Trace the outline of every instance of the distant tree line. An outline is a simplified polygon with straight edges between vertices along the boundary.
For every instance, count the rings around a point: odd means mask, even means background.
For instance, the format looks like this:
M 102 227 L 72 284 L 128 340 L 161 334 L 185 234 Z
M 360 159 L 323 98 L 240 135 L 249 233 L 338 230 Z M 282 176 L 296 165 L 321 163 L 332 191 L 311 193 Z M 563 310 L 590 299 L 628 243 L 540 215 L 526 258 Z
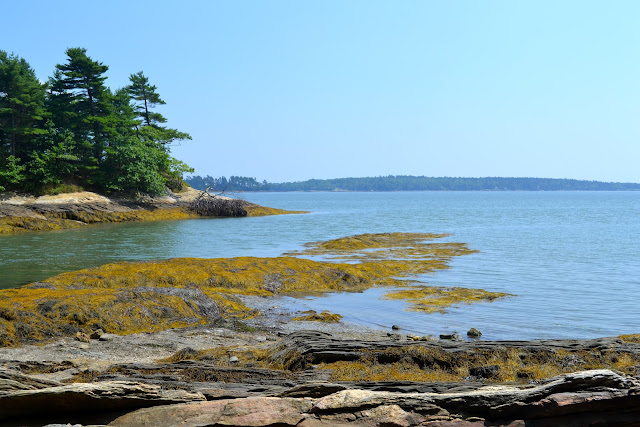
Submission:
M 200 177 L 202 176 L 191 176 L 184 179 L 192 187 L 203 191 L 208 188 L 214 192 L 253 191 L 268 191 L 268 185 L 266 181 L 258 182 L 255 178 L 235 176 L 232 176 L 228 179 L 225 177 L 214 178 L 210 176 Z
M 435 177 L 415 176 L 390 176 L 380 177 L 327 179 L 323 180 L 315 179 L 298 182 L 270 183 L 264 181 L 259 183 L 255 178 L 237 177 L 231 177 L 228 181 L 225 177 L 217 178 L 193 176 L 185 180 L 192 187 L 203 190 L 209 187 L 217 189 L 227 187 L 228 190 L 243 191 L 272 191 L 276 192 L 295 191 L 454 191 L 607 191 L 640 190 L 640 183 L 615 183 L 567 179 L 533 178 L 506 178 L 496 177 L 474 178 Z
M 170 144 L 177 140 L 192 139 L 187 133 L 165 127 L 166 118 L 152 109 L 165 103 L 142 71 L 131 75 L 129 86 L 113 91 L 105 85 L 107 66 L 90 58 L 84 48 L 71 48 L 66 51 L 66 63 L 56 65 L 52 78 L 45 83 L 39 81 L 30 65 L 20 57 L 0 50 L 0 191 L 8 190 L 23 191 L 37 194 L 61 192 L 66 187 L 108 192 L 136 191 L 150 193 L 164 193 L 167 187 L 176 189 L 182 186 L 182 173 L 194 171 L 185 164 L 170 156 Z

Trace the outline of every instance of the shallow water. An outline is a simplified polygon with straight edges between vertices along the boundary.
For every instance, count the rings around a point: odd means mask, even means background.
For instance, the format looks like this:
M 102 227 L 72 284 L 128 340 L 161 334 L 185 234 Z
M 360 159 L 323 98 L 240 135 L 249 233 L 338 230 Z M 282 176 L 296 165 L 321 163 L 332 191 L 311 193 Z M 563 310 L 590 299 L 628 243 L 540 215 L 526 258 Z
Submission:
M 487 339 L 584 338 L 640 332 L 640 240 L 640 192 L 403 192 L 399 193 L 251 193 L 243 195 L 247 200 L 268 206 L 296 210 L 309 210 L 311 214 L 235 219 L 204 219 L 133 224 L 115 224 L 52 232 L 0 237 L 0 287 L 9 287 L 44 279 L 60 272 L 95 266 L 114 261 L 184 257 L 276 256 L 285 251 L 299 249 L 305 242 L 329 239 L 361 233 L 393 231 L 451 233 L 450 240 L 464 242 L 481 253 L 455 258 L 450 269 L 426 277 L 429 284 L 441 286 L 460 286 L 512 293 L 516 296 L 489 303 L 462 305 L 443 314 L 404 312 L 405 302 L 380 300 L 384 290 L 372 289 L 360 294 L 338 294 L 304 300 L 282 299 L 279 303 L 285 307 L 327 309 L 344 315 L 347 321 L 388 328 L 393 324 L 401 325 L 404 331 L 420 334 L 436 334 L 455 330 L 464 334 L 471 326 L 481 330 Z

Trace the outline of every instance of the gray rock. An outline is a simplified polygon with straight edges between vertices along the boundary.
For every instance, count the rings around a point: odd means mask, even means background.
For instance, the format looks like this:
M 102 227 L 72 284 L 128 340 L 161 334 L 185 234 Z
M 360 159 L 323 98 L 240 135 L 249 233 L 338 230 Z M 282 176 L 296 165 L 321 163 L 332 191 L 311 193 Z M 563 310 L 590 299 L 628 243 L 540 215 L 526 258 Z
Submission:
M 100 341 L 111 341 L 117 337 L 118 336 L 114 334 L 104 333 L 97 339 Z
M 345 389 L 347 388 L 345 385 L 332 383 L 315 383 L 307 383 L 296 386 L 278 395 L 280 397 L 309 397 L 316 398 L 326 396 Z
M 458 341 L 462 341 L 463 339 L 461 335 L 456 333 L 452 333 L 454 334 L 440 334 L 439 337 L 441 340 Z
M 54 380 L 39 378 L 34 376 L 26 375 L 12 369 L 0 368 L 0 393 L 18 390 L 35 390 L 50 387 L 54 387 L 63 385 L 59 382 Z
M 18 419 L 24 421 L 36 416 L 60 414 L 76 414 L 80 412 L 104 412 L 124 410 L 132 410 L 137 408 L 174 403 L 179 403 L 206 400 L 201 393 L 191 393 L 181 390 L 163 390 L 158 386 L 128 382 L 102 382 L 100 383 L 79 383 L 42 388 L 32 390 L 4 391 L 0 392 L 0 421 L 14 420 Z

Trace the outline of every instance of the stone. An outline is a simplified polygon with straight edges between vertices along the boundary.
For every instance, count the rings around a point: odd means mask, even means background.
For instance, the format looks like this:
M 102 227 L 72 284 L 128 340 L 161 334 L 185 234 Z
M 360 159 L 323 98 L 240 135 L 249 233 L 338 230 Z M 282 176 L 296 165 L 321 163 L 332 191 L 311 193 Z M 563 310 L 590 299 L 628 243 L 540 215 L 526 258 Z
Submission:
M 384 405 L 362 411 L 357 414 L 361 419 L 366 419 L 368 423 L 375 425 L 401 427 L 409 427 L 418 425 L 426 419 L 426 417 L 419 414 L 407 412 L 397 405 Z
M 106 342 L 107 341 L 112 341 L 118 335 L 112 334 L 104 333 L 97 339 L 100 341 Z
M 232 356 L 229 358 L 229 362 L 232 363 L 237 363 L 239 362 L 239 358 L 236 356 Z
M 183 390 L 163 390 L 160 386 L 121 381 L 110 381 L 97 383 L 79 383 L 41 388 L 32 390 L 6 391 L 0 392 L 0 422 L 14 419 L 22 422 L 36 416 L 60 414 L 78 414 L 79 412 L 120 411 L 152 406 L 206 400 L 201 393 L 190 393 Z
M 396 324 L 392 325 L 391 329 L 394 330 L 399 330 L 402 328 L 398 325 L 394 325 Z
M 90 343 L 90 336 L 87 334 L 79 331 L 79 332 L 76 333 L 75 339 L 78 341 L 85 343 Z
M 159 406 L 152 408 L 141 409 L 120 417 L 108 424 L 113 427 L 141 427 L 152 426 L 159 427 L 217 425 L 256 427 L 261 426 L 295 426 L 305 418 L 305 413 L 313 406 L 310 399 L 302 399 L 267 397 L 250 397 L 250 398 L 201 402 L 188 404 Z
M 0 368 L 0 397 L 3 392 L 7 392 L 21 390 L 35 390 L 50 387 L 62 386 L 62 384 L 58 381 L 47 379 L 43 379 L 38 377 L 22 374 L 21 372 L 10 369 Z
M 311 383 L 300 384 L 280 394 L 279 397 L 309 397 L 316 398 L 326 396 L 334 393 L 338 391 L 344 390 L 348 387 L 340 384 L 318 382 L 318 383 L 311 382 Z
M 482 334 L 480 331 L 475 328 L 471 328 L 467 333 L 467 336 L 471 338 L 479 338 Z
M 441 340 L 458 341 L 462 341 L 463 339 L 461 335 L 456 333 L 451 333 L 453 334 L 440 334 L 439 337 Z
M 90 339 L 92 339 L 96 340 L 100 338 L 104 333 L 105 332 L 101 329 L 97 329 L 90 334 Z

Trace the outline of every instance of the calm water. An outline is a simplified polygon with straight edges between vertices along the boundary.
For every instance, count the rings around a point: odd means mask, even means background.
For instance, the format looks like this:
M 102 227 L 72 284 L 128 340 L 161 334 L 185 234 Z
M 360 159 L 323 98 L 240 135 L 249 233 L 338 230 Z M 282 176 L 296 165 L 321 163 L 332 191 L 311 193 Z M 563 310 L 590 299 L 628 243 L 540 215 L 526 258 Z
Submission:
M 279 304 L 296 308 L 328 309 L 343 315 L 347 321 L 386 328 L 399 323 L 407 333 L 434 334 L 452 331 L 466 332 L 470 327 L 479 328 L 487 339 L 584 338 L 640 332 L 640 192 L 412 192 L 408 193 L 280 193 L 246 194 L 247 200 L 268 206 L 298 210 L 310 210 L 311 214 L 239 219 L 209 219 L 95 226 L 75 230 L 0 237 L 0 289 L 47 278 L 60 272 L 95 266 L 114 261 L 185 257 L 276 256 L 285 251 L 299 249 L 303 243 L 368 232 L 447 232 L 453 235 L 449 240 L 465 242 L 481 253 L 455 259 L 448 270 L 430 276 L 426 279 L 431 285 L 472 287 L 517 294 L 498 302 L 459 306 L 444 314 L 407 313 L 403 302 L 379 300 L 384 290 L 375 289 L 359 294 L 337 294 L 305 300 L 282 299 Z

